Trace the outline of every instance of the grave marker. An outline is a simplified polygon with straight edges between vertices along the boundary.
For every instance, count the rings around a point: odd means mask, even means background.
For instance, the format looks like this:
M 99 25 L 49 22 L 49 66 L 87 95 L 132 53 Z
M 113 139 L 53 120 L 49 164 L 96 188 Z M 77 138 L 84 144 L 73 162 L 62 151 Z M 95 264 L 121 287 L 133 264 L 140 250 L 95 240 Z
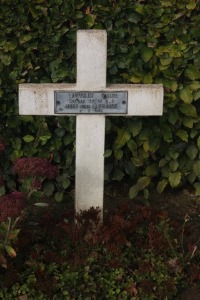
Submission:
M 107 40 L 107 35 L 105 30 L 79 30 L 77 33 L 77 84 L 19 84 L 19 115 L 44 115 L 48 116 L 57 115 L 76 115 L 76 166 L 75 207 L 76 211 L 88 209 L 92 206 L 99 207 L 103 212 L 104 171 L 104 150 L 105 128 L 105 116 L 155 116 L 162 115 L 163 105 L 163 88 L 161 84 L 149 85 L 121 84 L 116 84 L 106 85 Z

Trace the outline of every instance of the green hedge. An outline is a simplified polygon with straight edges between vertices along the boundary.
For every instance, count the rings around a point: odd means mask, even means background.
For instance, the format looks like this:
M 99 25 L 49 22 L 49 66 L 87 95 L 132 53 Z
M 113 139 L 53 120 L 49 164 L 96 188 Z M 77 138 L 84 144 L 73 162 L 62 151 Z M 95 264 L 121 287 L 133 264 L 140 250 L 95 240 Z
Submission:
M 106 29 L 108 33 L 108 68 L 107 81 L 113 83 L 163 83 L 165 92 L 164 116 L 160 117 L 107 118 L 106 129 L 106 149 L 105 180 L 120 180 L 129 178 L 133 185 L 129 192 L 132 198 L 142 190 L 147 198 L 150 187 L 156 187 L 160 194 L 166 186 L 178 187 L 188 182 L 194 185 L 197 194 L 200 194 L 200 144 L 199 123 L 200 73 L 200 24 L 200 2 L 195 0 L 149 0 L 144 1 L 112 0 L 81 1 L 65 0 L 15 0 L 1 0 L 0 26 L 1 30 L 0 43 L 1 100 L 0 111 L 1 116 L 0 135 L 4 137 L 7 145 L 7 152 L 2 161 L 4 175 L 9 189 L 16 188 L 11 173 L 11 162 L 16 158 L 22 156 L 34 156 L 49 157 L 60 166 L 61 174 L 55 187 L 53 183 L 47 182 L 45 188 L 47 196 L 56 191 L 56 199 L 61 201 L 63 191 L 72 183 L 74 174 L 75 119 L 66 117 L 28 117 L 18 116 L 18 84 L 26 82 L 76 82 L 76 33 L 78 29 Z

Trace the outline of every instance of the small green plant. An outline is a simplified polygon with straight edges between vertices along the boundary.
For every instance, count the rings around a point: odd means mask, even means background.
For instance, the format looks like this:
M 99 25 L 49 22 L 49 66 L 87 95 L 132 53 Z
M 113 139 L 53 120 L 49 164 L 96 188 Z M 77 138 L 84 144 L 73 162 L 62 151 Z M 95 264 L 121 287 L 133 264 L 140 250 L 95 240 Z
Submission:
M 6 252 L 10 257 L 14 257 L 16 256 L 16 252 L 13 247 L 13 243 L 17 237 L 20 231 L 21 230 L 17 228 L 20 220 L 21 220 L 22 214 L 24 207 L 25 202 L 24 201 L 24 194 L 20 192 L 13 192 L 13 193 L 6 195 L 0 197 L 0 265 L 5 268 L 7 267 L 7 262 L 5 254 Z

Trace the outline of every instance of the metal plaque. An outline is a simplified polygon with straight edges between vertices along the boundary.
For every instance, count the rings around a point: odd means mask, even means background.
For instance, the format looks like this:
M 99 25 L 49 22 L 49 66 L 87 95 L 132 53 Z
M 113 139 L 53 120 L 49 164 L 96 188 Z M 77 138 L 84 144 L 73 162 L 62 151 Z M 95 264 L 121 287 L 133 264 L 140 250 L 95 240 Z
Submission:
M 100 91 L 96 92 L 86 91 L 55 91 L 54 99 L 55 101 L 55 106 L 54 106 L 56 114 L 126 114 L 128 105 L 128 91 Z

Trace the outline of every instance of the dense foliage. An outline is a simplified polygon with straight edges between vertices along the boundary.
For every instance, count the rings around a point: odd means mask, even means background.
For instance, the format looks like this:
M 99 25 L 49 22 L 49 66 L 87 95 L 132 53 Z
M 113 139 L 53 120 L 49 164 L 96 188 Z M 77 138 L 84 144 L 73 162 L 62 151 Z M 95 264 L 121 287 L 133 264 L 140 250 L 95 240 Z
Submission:
M 0 269 L 0 299 L 42 299 L 57 299 L 61 300 L 68 299 L 117 299 L 121 300 L 130 299 L 134 300 L 173 299 L 183 288 L 199 279 L 200 269 L 198 264 L 199 260 L 199 252 L 194 244 L 185 243 L 190 232 L 187 218 L 179 223 L 170 221 L 166 213 L 143 206 L 133 207 L 128 203 L 124 203 L 114 211 L 110 212 L 105 219 L 104 224 L 99 224 L 98 211 L 93 208 L 76 215 L 76 220 L 74 224 L 74 213 L 68 209 L 65 213 L 62 209 L 61 215 L 55 215 L 55 208 L 52 206 L 42 212 L 42 218 L 37 217 L 38 225 L 34 226 L 27 222 L 34 219 L 33 212 L 22 226 L 18 240 L 15 244 L 18 254 L 14 261 L 8 261 L 8 269 Z
M 164 113 L 162 117 L 132 118 L 107 118 L 106 131 L 105 180 L 121 180 L 128 177 L 133 185 L 129 192 L 132 198 L 142 189 L 146 198 L 152 185 L 156 186 L 160 194 L 166 186 L 176 187 L 188 182 L 194 185 L 197 194 L 200 194 L 200 159 L 199 110 L 200 84 L 200 47 L 198 42 L 200 38 L 200 2 L 195 0 L 100 0 L 95 1 L 51 0 L 15 0 L 1 0 L 0 27 L 0 69 L 1 75 L 0 136 L 4 136 L 7 145 L 9 145 L 7 156 L 3 161 L 2 166 L 8 189 L 15 189 L 15 182 L 11 174 L 11 160 L 24 156 L 37 156 L 51 159 L 61 168 L 61 174 L 57 179 L 57 184 L 46 182 L 45 191 L 48 196 L 56 191 L 56 200 L 62 200 L 64 190 L 72 183 L 74 172 L 74 162 L 75 118 L 18 116 L 18 84 L 28 82 L 36 83 L 43 82 L 75 82 L 76 58 L 76 33 L 78 29 L 106 29 L 108 33 L 108 70 L 107 81 L 113 83 L 163 83 L 165 91 Z M 0 190 L 3 194 L 5 189 L 0 186 Z

